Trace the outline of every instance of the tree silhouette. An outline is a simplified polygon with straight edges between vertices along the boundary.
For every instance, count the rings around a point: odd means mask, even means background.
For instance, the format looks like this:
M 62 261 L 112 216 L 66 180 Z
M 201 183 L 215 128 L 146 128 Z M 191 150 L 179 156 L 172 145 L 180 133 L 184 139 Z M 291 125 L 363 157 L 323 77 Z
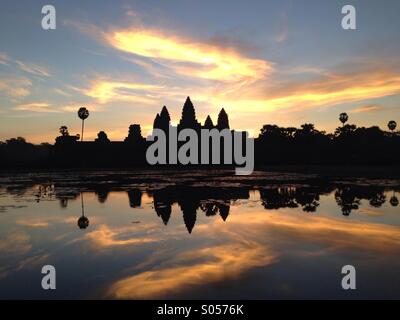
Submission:
M 392 120 L 388 122 L 388 126 L 389 130 L 393 131 L 392 132 L 392 135 L 397 126 L 397 123 L 393 120 Z
M 143 141 L 143 138 L 141 132 L 141 128 L 139 124 L 133 124 L 129 126 L 129 130 L 128 135 L 125 139 L 124 141 L 126 142 L 135 143 L 139 143 Z M 159 128 L 158 126 L 157 128 Z
M 84 120 L 88 118 L 89 114 L 89 112 L 85 107 L 81 107 L 78 111 L 78 115 L 81 120 L 82 120 L 82 129 L 81 138 L 81 142 L 83 141 L 84 129 Z
M 61 135 L 61 136 L 66 137 L 64 136 L 69 136 L 69 132 L 67 126 L 61 126 L 59 130 L 59 131 Z
M 337 137 L 349 137 L 353 135 L 354 137 L 354 135 L 357 130 L 357 126 L 356 125 L 352 125 L 346 124 L 348 125 L 343 125 L 342 127 L 338 127 L 335 131 L 334 136 Z
M 68 127 L 64 125 L 59 128 L 59 131 L 61 135 L 56 138 L 56 144 L 63 143 L 61 144 L 68 143 L 73 143 L 79 140 L 80 139 L 80 135 L 78 134 L 74 136 L 71 136 L 69 133 Z
M 348 117 L 347 113 L 342 113 L 339 115 L 339 119 L 342 123 L 343 125 L 344 127 L 344 125 L 348 120 L 349 117 Z
M 95 139 L 96 142 L 103 143 L 107 143 L 111 141 L 109 140 L 107 135 L 104 131 L 100 131 L 97 135 L 97 139 Z

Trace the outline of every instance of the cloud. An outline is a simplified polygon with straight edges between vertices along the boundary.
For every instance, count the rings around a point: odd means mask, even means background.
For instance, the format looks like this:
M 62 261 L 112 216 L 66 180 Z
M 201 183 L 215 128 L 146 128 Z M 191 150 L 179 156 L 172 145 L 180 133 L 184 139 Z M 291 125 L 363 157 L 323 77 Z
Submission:
M 9 58 L 7 54 L 2 52 L 0 52 L 0 64 L 5 65 L 9 65 Z
M 379 105 L 367 105 L 356 108 L 348 112 L 351 113 L 364 113 L 375 112 L 380 111 L 384 109 L 383 106 Z
M 277 76 L 284 75 L 285 71 L 280 69 L 268 60 L 254 59 L 237 52 L 232 47 L 222 48 L 214 43 L 204 43 L 158 31 L 140 28 L 109 31 L 102 34 L 107 43 L 116 49 L 136 55 L 149 58 L 173 70 L 176 74 L 194 79 L 205 79 L 217 81 L 212 88 L 205 89 L 202 83 L 196 83 L 190 88 L 181 88 L 187 92 L 191 89 L 195 90 L 198 100 L 217 106 L 225 105 L 230 112 L 259 113 L 281 111 L 289 112 L 378 98 L 400 93 L 400 75 L 388 69 L 379 69 L 367 70 L 363 69 L 341 72 L 340 68 L 335 72 L 331 72 L 314 67 L 294 69 L 297 73 L 310 73 L 317 76 L 311 79 L 304 79 L 297 82 L 292 82 L 286 78 L 279 81 L 271 77 L 272 73 Z M 284 35 L 279 35 L 282 41 L 286 41 L 286 30 Z M 155 66 L 151 65 L 151 72 L 155 75 Z M 165 86 L 172 85 L 166 82 Z
M 37 266 L 44 265 L 48 259 L 50 255 L 48 254 L 39 254 L 26 258 L 20 259 L 15 263 L 11 263 L 7 265 L 3 265 L 0 269 L 0 279 L 7 277 L 9 274 L 17 272 L 24 269 L 31 269 Z
M 88 112 L 101 112 L 102 110 L 102 108 L 98 106 L 93 104 L 81 103 L 70 103 L 59 108 L 59 111 L 62 112 L 77 112 L 79 109 L 80 108 L 84 106 L 85 107 L 90 111 Z
M 57 94 L 68 97 L 72 95 L 71 94 L 66 92 L 66 91 L 63 90 L 59 88 L 55 88 L 53 91 Z
M 265 266 L 273 263 L 275 259 L 274 255 L 264 246 L 258 243 L 250 241 L 244 241 L 239 243 L 227 244 L 206 248 L 196 249 L 190 252 L 186 252 L 175 257 L 175 261 L 179 262 L 179 266 L 148 271 L 122 279 L 113 284 L 107 291 L 107 295 L 114 298 L 133 299 L 146 299 L 165 296 L 179 292 L 195 285 L 205 285 L 219 281 L 223 278 L 227 278 L 236 276 L 252 268 L 259 266 Z
M 25 254 L 31 250 L 32 246 L 30 242 L 31 238 L 28 234 L 21 231 L 14 230 L 4 235 L 0 240 L 0 252 L 7 254 Z
M 288 34 L 287 30 L 284 30 L 282 31 L 276 35 L 275 39 L 274 37 L 275 42 L 279 43 L 280 44 L 286 42 L 288 38 Z
M 22 104 L 15 107 L 14 109 L 20 111 L 40 112 L 57 112 L 56 110 L 52 109 L 51 110 L 51 105 L 47 103 L 30 103 L 26 104 Z
M 371 71 L 357 72 L 337 74 L 332 73 L 328 76 L 321 76 L 315 79 L 294 83 L 281 83 L 277 86 L 273 87 L 265 87 L 265 83 L 259 83 L 259 87 L 255 85 L 248 87 L 243 87 L 232 94 L 228 95 L 224 93 L 210 98 L 217 104 L 225 102 L 231 108 L 228 110 L 243 111 L 257 113 L 277 111 L 283 110 L 290 111 L 297 111 L 312 108 L 328 106 L 333 106 L 342 103 L 354 102 L 383 97 L 400 93 L 400 75 L 384 70 L 373 70 Z
M 11 99 L 17 99 L 25 97 L 30 94 L 30 89 L 32 85 L 32 81 L 29 79 L 24 77 L 6 76 L 0 76 L 0 92 L 5 96 Z
M 280 44 L 286 43 L 289 37 L 289 30 L 288 23 L 290 11 L 290 4 L 289 7 L 287 7 L 281 12 L 276 16 L 277 19 L 275 23 L 275 30 L 273 33 L 273 38 L 272 38 L 275 43 Z
M 34 103 L 21 104 L 15 107 L 14 110 L 21 111 L 37 112 L 44 113 L 50 113 L 71 112 L 75 112 L 83 105 L 78 103 L 69 104 L 59 107 L 49 103 L 45 102 L 32 102 Z M 91 111 L 95 111 L 97 112 L 102 111 L 97 106 L 85 104 L 85 106 Z
M 374 209 L 368 208 L 362 208 L 358 210 L 357 213 L 358 214 L 374 217 L 383 216 L 384 214 L 385 213 L 381 210 Z
M 50 77 L 50 73 L 47 68 L 44 67 L 36 64 L 21 62 L 23 61 L 16 60 L 15 62 L 22 71 L 38 76 L 43 77 Z
M 89 233 L 85 236 L 85 239 L 91 240 L 93 244 L 97 247 L 105 248 L 119 246 L 127 246 L 140 245 L 148 243 L 158 242 L 160 239 L 156 237 L 146 236 L 139 236 L 132 237 L 132 228 L 128 227 L 124 228 L 111 228 L 106 225 L 100 225 L 96 230 Z M 139 230 L 135 230 L 136 232 Z
M 249 58 L 242 55 L 231 48 L 224 48 L 214 45 L 194 41 L 190 39 L 164 34 L 158 31 L 143 29 L 130 29 L 126 30 L 117 30 L 104 34 L 105 39 L 112 47 L 125 52 L 158 60 L 167 64 L 179 74 L 205 79 L 231 82 L 240 81 L 254 81 L 258 79 L 263 78 L 272 71 L 272 63 L 264 60 Z
M 43 221 L 39 219 L 20 219 L 16 221 L 16 224 L 27 227 L 36 228 L 46 228 L 50 225 L 49 224 L 47 221 Z
M 148 299 L 172 297 L 176 294 L 182 295 L 188 290 L 195 291 L 195 287 L 206 286 L 241 276 L 254 268 L 261 267 L 266 268 L 273 264 L 282 264 L 281 256 L 288 254 L 295 256 L 312 257 L 324 255 L 344 255 L 357 252 L 360 257 L 375 255 L 382 258 L 395 256 L 398 252 L 400 240 L 400 229 L 394 226 L 360 221 L 350 221 L 340 218 L 335 218 L 324 215 L 308 215 L 294 214 L 293 209 L 281 209 L 277 212 L 268 215 L 260 204 L 250 208 L 232 206 L 228 222 L 221 226 L 219 219 L 197 224 L 196 229 L 201 245 L 181 246 L 179 250 L 167 251 L 159 250 L 150 255 L 147 260 L 123 271 L 120 279 L 110 284 L 105 297 L 129 299 Z M 169 237 L 175 238 L 174 229 L 170 229 Z M 125 231 L 118 236 L 125 239 Z M 148 234 L 142 232 L 144 240 Z
M 87 90 L 83 90 L 86 95 L 96 99 L 100 103 L 107 103 L 111 101 L 121 101 L 138 102 L 146 104 L 151 102 L 154 100 L 150 97 L 146 97 L 146 92 L 149 96 L 153 92 L 160 90 L 162 87 L 155 85 L 146 84 L 129 82 L 119 82 L 103 80 L 94 81 L 92 86 Z
M 13 59 L 9 57 L 6 53 L 2 52 L 0 52 L 0 64 L 8 66 L 15 66 L 22 71 L 31 74 L 41 77 L 49 77 L 50 75 L 49 69 L 45 67 L 37 64 L 24 62 L 22 61 Z
M 398 250 L 400 242 L 400 232 L 399 228 L 395 226 L 359 221 L 354 221 L 350 223 L 345 219 L 337 218 L 333 218 L 321 215 L 317 216 L 299 216 L 290 214 L 290 209 L 282 209 L 272 218 L 261 214 L 262 211 L 258 211 L 246 213 L 247 221 L 242 220 L 240 215 L 234 214 L 230 215 L 230 225 L 234 228 L 239 229 L 241 233 L 252 230 L 254 234 L 274 234 L 277 242 L 279 239 L 285 243 L 302 243 L 304 248 L 306 243 L 318 243 L 319 247 L 323 247 L 325 253 L 352 252 L 356 251 L 360 253 L 371 252 L 377 256 L 392 255 Z
M 78 91 L 92 98 L 95 98 L 98 103 L 103 104 L 116 101 L 140 103 L 146 105 L 154 103 L 156 101 L 165 99 L 166 97 L 170 95 L 171 87 L 166 87 L 162 85 L 155 85 L 138 82 L 129 81 L 114 81 L 103 78 L 92 80 L 90 87 L 85 89 L 77 88 Z
M 132 63 L 146 71 L 146 81 L 139 79 L 134 75 L 125 74 L 121 79 L 112 79 L 108 76 L 98 77 L 92 80 L 88 88 L 79 89 L 81 93 L 95 99 L 97 103 L 105 104 L 120 101 L 153 106 L 165 103 L 182 103 L 185 96 L 190 95 L 207 112 L 224 106 L 233 119 L 243 115 L 249 116 L 246 127 L 254 127 L 262 124 L 262 116 L 271 117 L 273 121 L 280 119 L 294 119 L 294 114 L 308 110 L 332 107 L 340 104 L 358 102 L 400 94 L 400 77 L 395 68 L 364 59 L 358 59 L 357 63 L 342 65 L 330 70 L 314 66 L 296 66 L 288 68 L 276 64 L 265 58 L 253 58 L 250 53 L 259 54 L 261 50 L 255 50 L 248 44 L 241 44 L 238 40 L 221 37 L 218 44 L 218 37 L 202 41 L 178 35 L 172 30 L 158 30 L 141 26 L 137 23 L 135 27 L 102 29 L 94 25 L 87 25 L 70 21 L 68 24 L 113 48 L 123 53 L 119 58 Z M 276 41 L 283 42 L 287 40 L 288 29 L 286 23 L 287 18 L 284 12 L 277 30 Z M 259 118 L 254 118 L 253 114 L 260 114 Z

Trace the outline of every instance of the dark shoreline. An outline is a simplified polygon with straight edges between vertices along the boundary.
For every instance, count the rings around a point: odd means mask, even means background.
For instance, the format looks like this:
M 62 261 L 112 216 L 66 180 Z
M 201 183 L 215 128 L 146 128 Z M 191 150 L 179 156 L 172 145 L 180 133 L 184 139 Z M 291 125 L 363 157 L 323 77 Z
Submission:
M 167 187 L 201 189 L 206 188 L 232 190 L 243 188 L 254 189 L 289 187 L 307 187 L 316 188 L 329 185 L 368 186 L 373 186 L 400 191 L 400 168 L 384 166 L 268 166 L 254 171 L 252 175 L 235 175 L 234 169 L 228 169 L 179 167 L 179 168 L 164 167 L 125 169 L 103 169 L 25 170 L 8 171 L 0 170 L 0 187 L 7 187 L 12 186 L 16 188 L 31 187 L 35 185 L 55 185 L 59 188 L 68 190 L 93 191 L 99 189 L 105 189 L 117 191 L 127 190 L 131 188 L 138 188 L 142 190 L 155 190 Z
M 249 176 L 253 175 L 257 172 L 269 172 L 274 173 L 278 172 L 293 173 L 316 174 L 323 176 L 336 177 L 361 177 L 370 178 L 374 177 L 379 178 L 400 178 L 400 166 L 394 165 L 268 165 L 264 166 L 256 166 L 253 173 Z M 163 166 L 124 167 L 88 168 L 81 167 L 77 168 L 0 168 L 0 175 L 17 174 L 32 174 L 36 173 L 40 174 L 47 173 L 79 173 L 83 172 L 106 173 L 131 172 L 129 173 L 142 172 L 172 173 L 170 172 L 185 173 L 197 171 L 206 173 L 211 171 L 214 172 L 218 171 L 225 172 L 230 175 L 235 175 L 234 167 L 228 166 L 176 166 L 167 165 Z

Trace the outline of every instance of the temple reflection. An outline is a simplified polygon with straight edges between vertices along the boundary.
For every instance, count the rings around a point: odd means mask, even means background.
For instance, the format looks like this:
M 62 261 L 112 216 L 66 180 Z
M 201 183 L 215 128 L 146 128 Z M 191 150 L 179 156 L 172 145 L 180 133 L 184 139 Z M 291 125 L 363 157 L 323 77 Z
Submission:
M 139 189 L 133 189 L 128 191 L 127 191 L 129 199 L 129 204 L 131 208 L 141 207 L 141 203 L 142 193 Z
M 360 209 L 362 202 L 374 208 L 378 208 L 385 204 L 387 199 L 389 204 L 393 207 L 400 205 L 395 190 L 389 190 L 382 186 L 354 185 L 348 184 L 320 183 L 322 184 L 278 187 L 272 187 L 231 186 L 227 187 L 209 186 L 195 186 L 173 185 L 164 187 L 159 189 L 131 188 L 127 190 L 114 189 L 105 185 L 86 191 L 95 193 L 98 203 L 105 204 L 111 191 L 126 192 L 130 208 L 142 208 L 142 197 L 144 193 L 151 198 L 154 211 L 164 225 L 168 225 L 174 206 L 179 208 L 188 233 L 192 233 L 197 220 L 198 214 L 202 213 L 208 217 L 219 216 L 224 222 L 228 219 L 232 202 L 243 199 L 249 199 L 250 190 L 258 190 L 262 206 L 267 210 L 276 210 L 282 208 L 301 208 L 304 212 L 317 213 L 320 203 L 320 197 L 332 194 L 342 215 L 347 216 Z M 52 184 L 39 186 L 35 195 L 37 203 L 45 198 L 56 198 L 60 203 L 61 208 L 66 208 L 69 201 L 75 201 L 80 196 L 82 204 L 82 214 L 77 225 L 82 229 L 88 228 L 89 220 L 84 214 L 84 201 L 83 192 L 69 188 L 62 188 Z M 11 187 L 6 191 L 16 196 L 27 193 L 27 187 Z M 389 191 L 394 193 L 389 197 Z
M 95 193 L 97 196 L 97 200 L 98 198 L 99 203 L 105 203 L 107 200 L 110 190 L 106 187 L 98 187 L 100 188 L 96 188 Z
M 173 205 L 177 203 L 183 215 L 183 220 L 189 233 L 191 233 L 195 225 L 198 211 L 200 210 L 208 216 L 213 216 L 219 214 L 224 222 L 229 215 L 231 201 L 239 199 L 249 199 L 249 189 L 243 188 L 233 188 L 227 189 L 215 187 L 195 187 L 172 186 L 151 192 L 153 198 L 154 208 L 157 214 L 162 220 L 165 225 L 167 225 L 171 215 Z

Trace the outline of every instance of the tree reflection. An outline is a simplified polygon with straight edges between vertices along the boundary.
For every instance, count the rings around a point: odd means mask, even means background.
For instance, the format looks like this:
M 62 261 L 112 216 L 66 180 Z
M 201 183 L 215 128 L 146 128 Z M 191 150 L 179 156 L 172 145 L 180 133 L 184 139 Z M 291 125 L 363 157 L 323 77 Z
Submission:
M 80 193 L 81 197 L 81 216 L 78 220 L 77 224 L 80 229 L 86 229 L 89 225 L 89 219 L 85 216 L 84 209 L 84 201 L 83 192 Z
M 390 202 L 391 206 L 396 207 L 399 205 L 399 201 L 395 194 L 395 191 L 393 191 L 393 194 L 391 198 L 390 197 Z
M 361 203 L 359 197 L 358 199 L 354 189 L 354 188 L 349 187 L 346 187 L 342 188 L 338 188 L 335 193 L 335 197 L 337 204 L 341 207 L 343 215 L 345 216 L 349 216 L 352 210 L 356 210 L 359 208 L 360 204 Z

